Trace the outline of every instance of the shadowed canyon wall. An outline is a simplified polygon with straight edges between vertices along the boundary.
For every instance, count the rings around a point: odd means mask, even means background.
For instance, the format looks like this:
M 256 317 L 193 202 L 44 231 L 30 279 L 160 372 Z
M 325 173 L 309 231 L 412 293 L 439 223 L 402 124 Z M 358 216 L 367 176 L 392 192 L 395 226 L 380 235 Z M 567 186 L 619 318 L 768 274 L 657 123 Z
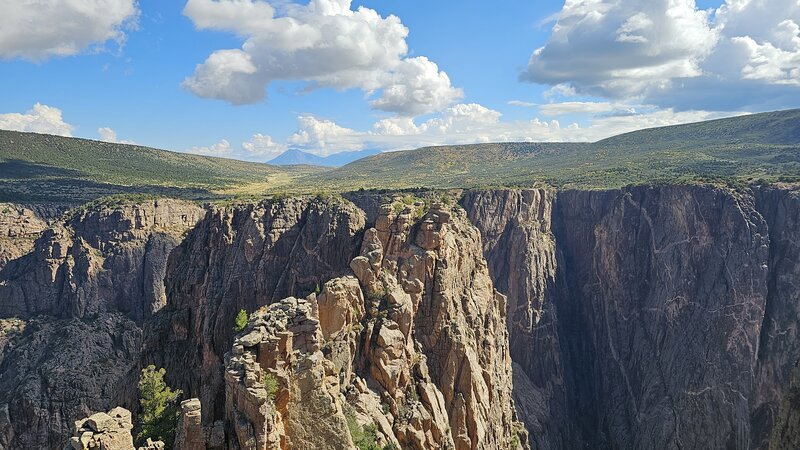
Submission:
M 797 192 L 787 189 L 757 189 L 740 192 L 707 187 L 664 186 L 605 191 L 565 191 L 555 195 L 544 190 L 471 192 L 461 202 L 484 236 L 484 249 L 496 287 L 508 295 L 512 358 L 515 362 L 515 396 L 520 415 L 527 424 L 534 448 L 765 448 L 793 367 L 799 356 L 795 331 L 798 318 L 796 296 L 798 215 Z
M 631 448 L 792 448 L 799 439 L 795 417 L 800 417 L 797 375 L 800 259 L 800 195 L 790 187 L 732 189 L 695 186 L 656 186 L 604 191 L 493 190 L 465 192 L 456 208 L 417 203 L 388 206 L 384 195 L 364 193 L 337 199 L 290 198 L 233 207 L 199 207 L 171 200 L 92 209 L 49 226 L 19 207 L 5 223 L 15 236 L 39 236 L 33 244 L 17 241 L 0 273 L 0 448 L 63 448 L 74 420 L 120 405 L 135 411 L 137 370 L 150 362 L 167 368 L 169 383 L 200 399 L 192 428 L 225 437 L 206 442 L 207 448 L 249 448 L 241 442 L 313 443 L 322 436 L 309 433 L 308 417 L 327 410 L 332 421 L 320 423 L 320 430 L 344 430 L 351 419 L 363 426 L 375 423 L 377 441 L 406 448 L 512 448 L 527 435 L 514 425 L 517 417 L 525 423 L 533 449 Z M 273 403 L 258 390 L 264 373 L 274 374 L 280 387 Z M 238 310 L 255 311 L 245 332 L 236 336 L 232 326 Z M 296 337 L 290 352 L 265 351 L 275 344 L 291 334 Z M 507 398 L 513 366 L 513 400 Z M 295 414 L 308 404 L 308 414 Z

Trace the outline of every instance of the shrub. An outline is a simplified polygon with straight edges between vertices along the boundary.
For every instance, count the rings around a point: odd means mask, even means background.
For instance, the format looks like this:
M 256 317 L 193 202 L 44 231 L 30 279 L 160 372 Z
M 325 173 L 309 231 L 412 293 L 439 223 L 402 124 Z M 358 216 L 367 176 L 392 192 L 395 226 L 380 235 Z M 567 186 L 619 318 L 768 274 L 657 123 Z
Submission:
M 178 419 L 178 408 L 177 401 L 182 392 L 178 390 L 172 390 L 164 380 L 166 371 L 162 368 L 158 369 L 152 364 L 142 370 L 138 388 L 140 397 L 139 401 L 141 406 L 140 423 L 140 429 L 136 437 L 140 443 L 149 438 L 162 441 L 166 444 L 166 448 L 172 448 Z
M 262 376 L 262 384 L 264 384 L 269 399 L 273 402 L 275 401 L 275 397 L 278 389 L 278 382 L 275 376 L 268 372 L 264 372 Z
M 397 446 L 391 443 L 381 447 L 377 444 L 377 428 L 375 424 L 370 424 L 362 426 L 357 423 L 354 411 L 350 405 L 345 404 L 344 411 L 349 431 L 354 444 L 358 450 L 397 450 Z
M 247 325 L 248 321 L 248 316 L 245 310 L 241 309 L 237 314 L 235 319 L 234 330 L 237 334 L 238 333 L 244 330 Z

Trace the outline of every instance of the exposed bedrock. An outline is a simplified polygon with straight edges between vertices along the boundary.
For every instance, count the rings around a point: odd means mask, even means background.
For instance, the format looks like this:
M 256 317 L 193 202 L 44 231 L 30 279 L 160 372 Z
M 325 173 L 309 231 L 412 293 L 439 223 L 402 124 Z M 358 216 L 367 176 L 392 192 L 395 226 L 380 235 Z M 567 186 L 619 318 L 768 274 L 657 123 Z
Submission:
M 43 230 L 30 253 L 8 263 L 0 272 L 0 449 L 60 449 L 71 434 L 72 423 L 80 418 L 121 405 L 131 408 L 136 406 L 135 391 L 139 355 L 142 348 L 142 322 L 166 303 L 163 281 L 167 256 L 181 237 L 204 214 L 202 209 L 190 203 L 163 199 L 138 204 L 92 207 Z
M 334 446 L 349 447 L 365 437 L 404 448 L 511 449 L 528 435 L 515 423 L 517 416 L 526 423 L 532 447 L 539 449 L 701 449 L 795 448 L 800 439 L 798 379 L 800 300 L 800 194 L 787 186 L 735 190 L 706 186 L 654 186 L 605 191 L 496 190 L 464 192 L 460 208 L 426 204 L 411 197 L 360 193 L 344 198 L 284 198 L 248 205 L 200 208 L 189 203 L 167 200 L 92 208 L 46 226 L 35 242 L 11 248 L 0 240 L 0 250 L 22 254 L 0 269 L 0 448 L 64 448 L 76 420 L 120 406 L 136 412 L 136 378 L 143 363 L 167 367 L 169 384 L 195 399 L 182 405 L 180 448 L 256 448 L 318 446 L 329 437 Z M 11 233 L 32 240 L 39 216 L 18 209 L 4 222 Z M 234 321 L 239 309 L 254 312 L 244 332 L 236 336 Z M 352 436 L 353 423 L 366 434 Z
M 289 297 L 253 313 L 246 329 L 237 337 L 225 359 L 226 403 L 224 418 L 228 428 L 229 448 L 252 450 L 299 448 L 339 449 L 396 446 L 405 449 L 523 449 L 527 435 L 517 425 L 511 393 L 511 367 L 505 323 L 505 297 L 494 291 L 482 253 L 478 231 L 467 222 L 463 211 L 435 205 L 426 213 L 421 202 L 396 209 L 387 205 L 379 211 L 374 228 L 365 231 L 361 249 L 350 265 L 354 275 L 336 278 L 325 283 L 320 294 L 301 299 Z
M 798 279 L 798 198 L 796 192 L 782 188 L 735 192 L 727 189 L 692 186 L 658 186 L 606 191 L 564 191 L 555 195 L 544 190 L 471 192 L 461 202 L 484 236 L 484 249 L 496 287 L 508 295 L 512 356 L 515 362 L 515 401 L 536 448 L 765 448 L 782 398 L 787 391 L 792 367 L 799 357 L 796 334 L 798 315 L 795 284 Z
M 340 199 L 327 201 L 305 198 L 289 198 L 229 208 L 215 208 L 191 231 L 183 243 L 173 251 L 169 258 L 166 276 L 166 290 L 169 302 L 146 329 L 145 360 L 166 368 L 171 382 L 190 396 L 200 398 L 204 421 L 222 417 L 224 405 L 223 357 L 233 342 L 235 316 L 240 309 L 251 311 L 289 296 L 304 296 L 320 287 L 328 280 L 347 272 L 349 263 L 358 250 L 365 223 L 364 213 L 349 202 Z

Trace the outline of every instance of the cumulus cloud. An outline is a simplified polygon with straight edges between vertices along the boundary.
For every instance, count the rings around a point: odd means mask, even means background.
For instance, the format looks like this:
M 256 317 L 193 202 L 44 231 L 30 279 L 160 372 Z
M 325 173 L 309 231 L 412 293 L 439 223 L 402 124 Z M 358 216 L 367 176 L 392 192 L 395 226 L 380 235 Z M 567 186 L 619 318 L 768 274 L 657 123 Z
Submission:
M 417 115 L 438 111 L 463 97 L 463 91 L 452 86 L 449 78 L 435 63 L 424 57 L 407 57 L 408 49 L 405 39 L 409 31 L 396 16 L 381 17 L 376 11 L 362 6 L 352 10 L 350 0 L 312 0 L 306 5 L 280 3 L 276 6 L 264 0 L 189 0 L 184 11 L 198 29 L 211 29 L 231 32 L 244 39 L 241 49 L 224 49 L 213 52 L 183 83 L 184 87 L 201 97 L 221 99 L 234 104 L 255 103 L 265 98 L 267 85 L 277 80 L 298 80 L 308 82 L 310 87 L 355 88 L 363 90 L 374 108 L 404 115 Z
M 622 2 L 595 0 L 567 0 L 559 15 L 547 45 L 537 49 L 531 57 L 528 69 L 522 76 L 523 80 L 552 85 L 568 83 L 584 93 L 612 98 L 633 97 L 652 87 L 657 87 L 676 77 L 693 77 L 701 74 L 699 62 L 710 53 L 717 41 L 717 32 L 709 21 L 709 12 L 697 10 L 694 0 L 633 0 Z
M 634 99 L 666 108 L 722 110 L 784 108 L 800 101 L 800 5 L 797 0 L 727 0 L 716 10 L 699 10 L 693 0 L 634 0 L 623 2 L 600 0 L 567 0 L 557 18 L 549 41 L 534 52 L 521 79 L 537 83 L 569 87 L 576 93 L 619 100 Z
M 363 149 L 363 143 L 360 137 L 361 133 L 339 125 L 330 120 L 320 119 L 313 116 L 306 115 L 298 117 L 298 130 L 288 138 L 288 144 L 320 156 L 326 156 L 337 152 Z
M 423 146 L 468 144 L 491 142 L 547 142 L 560 141 L 571 142 L 594 141 L 618 134 L 644 128 L 700 121 L 730 115 L 700 111 L 677 112 L 671 109 L 660 110 L 652 107 L 600 102 L 573 103 L 544 105 L 549 115 L 569 114 L 573 111 L 597 111 L 583 126 L 573 123 L 535 118 L 529 120 L 503 121 L 501 113 L 479 104 L 457 104 L 424 121 L 419 121 L 406 117 L 393 117 L 380 120 L 374 123 L 370 130 L 362 131 L 343 127 L 332 121 L 303 115 L 298 121 L 298 131 L 288 139 L 287 146 L 299 148 L 311 153 L 325 155 L 342 151 L 368 148 L 388 151 L 418 148 Z
M 101 140 L 107 142 L 112 143 L 131 144 L 135 144 L 135 142 L 130 140 L 119 140 L 116 132 L 112 129 L 108 127 L 102 127 L 97 130 L 100 136 Z
M 285 151 L 287 147 L 274 141 L 271 136 L 258 133 L 255 133 L 250 140 L 243 143 L 242 147 L 245 153 L 245 159 L 264 161 L 269 161 Z
M 224 138 L 217 143 L 210 146 L 195 146 L 185 151 L 190 153 L 207 156 L 222 157 L 231 157 L 233 154 L 233 149 L 229 141 Z
M 115 41 L 119 46 L 124 42 L 126 29 L 134 26 L 139 13 L 136 0 L 0 0 L 0 11 L 2 11 L 2 27 L 0 27 L 0 59 L 22 58 L 37 61 L 53 56 L 68 56 L 77 54 L 92 46 L 99 46 L 109 41 Z
M 25 113 L 12 113 L 0 114 L 0 129 L 28 132 L 32 132 L 65 136 L 71 137 L 74 127 L 63 120 L 61 109 L 37 103 L 32 108 Z
M 595 141 L 618 134 L 645 128 L 680 124 L 729 116 L 734 113 L 717 113 L 702 111 L 676 111 L 672 109 L 659 109 L 644 105 L 633 106 L 600 102 L 593 106 L 584 101 L 581 110 L 591 109 L 604 112 L 591 116 L 582 125 L 558 120 L 535 117 L 529 120 L 503 121 L 501 113 L 479 104 L 457 104 L 423 121 L 401 116 L 377 120 L 369 130 L 358 130 L 342 126 L 330 120 L 307 115 L 298 117 L 297 131 L 281 144 L 268 135 L 256 134 L 237 150 L 226 139 L 210 147 L 194 147 L 190 152 L 208 155 L 232 157 L 257 161 L 268 161 L 290 147 L 325 157 L 338 152 L 365 149 L 388 151 L 413 149 L 426 146 L 470 144 L 492 142 L 578 142 Z M 565 105 L 551 104 L 551 112 L 566 112 L 574 109 L 576 101 Z

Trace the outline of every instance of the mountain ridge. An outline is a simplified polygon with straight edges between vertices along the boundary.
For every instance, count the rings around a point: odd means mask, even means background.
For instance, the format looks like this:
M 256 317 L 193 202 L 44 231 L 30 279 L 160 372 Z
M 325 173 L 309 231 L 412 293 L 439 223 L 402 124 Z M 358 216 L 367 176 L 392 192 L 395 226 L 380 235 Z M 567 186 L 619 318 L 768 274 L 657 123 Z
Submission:
M 381 151 L 376 149 L 368 149 L 356 151 L 348 151 L 336 153 L 326 156 L 320 156 L 297 149 L 289 149 L 267 162 L 267 164 L 282 166 L 291 165 L 305 164 L 326 167 L 339 167 L 362 158 L 376 154 L 381 153 Z

